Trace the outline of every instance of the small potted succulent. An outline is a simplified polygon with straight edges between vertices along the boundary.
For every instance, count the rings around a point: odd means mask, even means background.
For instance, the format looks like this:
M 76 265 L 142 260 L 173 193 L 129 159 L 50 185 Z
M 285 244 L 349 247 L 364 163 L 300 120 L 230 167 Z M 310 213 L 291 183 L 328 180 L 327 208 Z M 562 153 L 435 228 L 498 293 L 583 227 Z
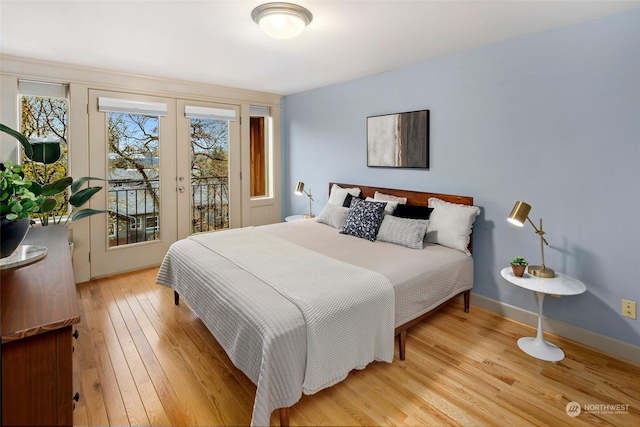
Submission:
M 511 259 L 510 262 L 514 275 L 518 277 L 522 277 L 528 264 L 528 261 L 524 258 L 520 256 L 516 256 Z

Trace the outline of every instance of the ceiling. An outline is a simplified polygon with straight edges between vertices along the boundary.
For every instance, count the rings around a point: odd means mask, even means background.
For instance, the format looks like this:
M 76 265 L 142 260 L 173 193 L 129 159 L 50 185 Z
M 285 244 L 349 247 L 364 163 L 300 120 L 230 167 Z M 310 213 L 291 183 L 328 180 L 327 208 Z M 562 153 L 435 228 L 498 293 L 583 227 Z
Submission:
M 140 75 L 187 80 L 285 95 L 379 73 L 502 41 L 571 25 L 640 7 L 640 1 L 575 1 L 478 0 L 420 1 L 296 1 L 313 13 L 313 21 L 298 38 L 287 40 L 273 39 L 261 31 L 251 18 L 252 9 L 268 0 L 200 1 L 178 0 L 168 1 L 148 0 L 144 1 L 0 0 L 0 52 L 4 54 L 58 62 Z

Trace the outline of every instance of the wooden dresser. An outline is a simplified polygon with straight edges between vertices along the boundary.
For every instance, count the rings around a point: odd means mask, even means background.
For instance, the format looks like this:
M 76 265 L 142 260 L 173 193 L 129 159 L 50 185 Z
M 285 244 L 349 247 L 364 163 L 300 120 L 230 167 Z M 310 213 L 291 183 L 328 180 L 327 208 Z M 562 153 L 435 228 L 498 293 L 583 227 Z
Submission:
M 45 258 L 32 264 L 14 269 L 1 270 L 1 295 L 2 425 L 73 425 L 73 399 L 79 397 L 73 387 L 72 375 L 73 357 L 73 325 L 80 321 L 75 282 L 68 245 L 67 235 L 65 226 L 31 228 L 22 244 L 39 244 L 47 247 L 48 252 Z

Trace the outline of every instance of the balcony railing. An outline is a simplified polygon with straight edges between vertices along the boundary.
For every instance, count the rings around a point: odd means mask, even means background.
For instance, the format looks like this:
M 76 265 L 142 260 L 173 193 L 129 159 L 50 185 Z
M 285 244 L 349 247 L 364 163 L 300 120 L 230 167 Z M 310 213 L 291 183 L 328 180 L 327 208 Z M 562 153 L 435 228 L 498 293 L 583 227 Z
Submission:
M 110 180 L 108 193 L 109 201 L 109 217 L 108 230 L 110 247 L 118 246 L 159 239 L 160 202 L 159 181 L 155 180 Z M 228 177 L 192 177 L 190 198 L 191 204 L 191 234 L 229 228 L 229 202 Z
M 229 228 L 229 196 L 228 177 L 191 177 L 191 206 L 192 234 Z

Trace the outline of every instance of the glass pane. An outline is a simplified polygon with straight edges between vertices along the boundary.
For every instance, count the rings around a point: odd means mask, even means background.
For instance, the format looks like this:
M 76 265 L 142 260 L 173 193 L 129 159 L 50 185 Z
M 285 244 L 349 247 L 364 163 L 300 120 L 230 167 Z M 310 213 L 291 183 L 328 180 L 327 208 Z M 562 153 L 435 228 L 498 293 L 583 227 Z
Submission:
M 228 148 L 229 130 L 228 121 L 207 119 L 192 118 L 190 124 L 191 158 L 191 208 L 192 234 L 229 228 L 229 199 L 228 176 Z
M 160 207 L 159 182 L 159 117 L 146 116 L 126 113 L 108 113 L 108 167 L 109 181 L 108 208 L 110 212 L 107 232 L 109 237 L 109 247 L 160 239 L 159 225 Z
M 47 144 L 54 143 L 60 146 L 60 158 L 54 162 L 46 165 L 40 162 L 33 162 L 22 153 L 21 160 L 26 178 L 37 182 L 41 185 L 51 183 L 68 175 L 68 147 L 67 143 L 68 129 L 68 103 L 67 99 L 25 95 L 21 97 L 21 133 L 33 144 Z M 33 214 L 32 218 L 39 218 L 43 223 L 47 223 L 49 216 L 55 217 L 56 223 L 60 218 L 68 213 L 68 190 L 53 196 L 58 202 L 54 210 L 43 215 Z

